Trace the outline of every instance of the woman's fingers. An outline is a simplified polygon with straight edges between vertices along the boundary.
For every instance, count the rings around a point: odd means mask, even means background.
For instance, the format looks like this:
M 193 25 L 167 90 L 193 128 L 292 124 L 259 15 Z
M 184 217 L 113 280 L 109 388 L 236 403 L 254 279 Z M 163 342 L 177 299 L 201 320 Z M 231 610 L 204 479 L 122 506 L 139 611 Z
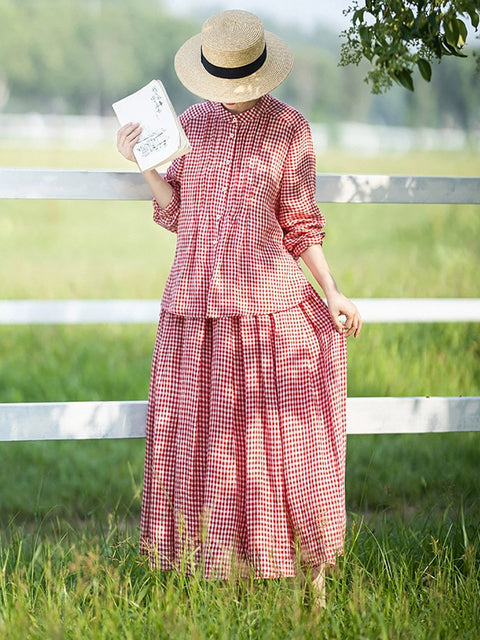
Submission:
M 345 300 L 338 305 L 336 304 L 332 304 L 330 310 L 332 318 L 338 332 L 345 335 L 348 337 L 353 334 L 356 338 L 360 333 L 362 325 L 362 320 L 357 308 L 351 301 L 345 299 Z
M 133 148 L 142 132 L 142 127 L 137 123 L 128 123 L 120 128 L 117 133 L 117 149 L 127 160 L 136 161 L 133 152 Z
M 125 136 L 129 134 L 135 130 L 136 129 L 141 128 L 139 122 L 135 123 L 131 122 L 124 125 L 118 130 L 118 134 L 119 136 L 123 135 Z
M 127 138 L 128 135 L 134 130 L 135 126 L 132 122 L 123 126 L 118 130 L 117 135 L 117 143 L 121 144 L 125 142 Z
M 130 142 L 132 142 L 136 140 L 140 135 L 142 131 L 142 129 L 139 125 L 135 125 L 133 129 L 128 132 L 127 130 L 126 140 Z
M 338 333 L 342 334 L 345 333 L 345 327 L 346 323 L 345 316 L 339 309 L 338 312 L 334 311 L 331 314 L 333 321 L 338 332 Z
M 348 316 L 344 326 L 345 335 L 348 337 L 353 334 L 356 338 L 360 334 L 362 323 L 361 316 L 356 309 L 355 312 Z

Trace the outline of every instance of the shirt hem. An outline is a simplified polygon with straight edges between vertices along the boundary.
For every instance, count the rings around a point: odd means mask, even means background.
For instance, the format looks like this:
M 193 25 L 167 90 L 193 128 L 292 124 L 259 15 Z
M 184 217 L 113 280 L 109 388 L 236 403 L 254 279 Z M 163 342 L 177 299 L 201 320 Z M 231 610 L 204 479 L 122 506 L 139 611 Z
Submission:
M 184 312 L 169 308 L 169 305 L 165 306 L 161 303 L 161 313 L 166 313 L 177 316 L 187 318 L 216 319 L 238 317 L 252 317 L 270 315 L 287 311 L 296 307 L 304 302 L 313 296 L 321 297 L 315 288 L 308 282 L 301 296 L 296 300 L 281 306 L 275 306 L 269 309 L 263 310 L 259 310 L 255 312 L 249 312 L 240 309 L 229 312 L 212 314 Z

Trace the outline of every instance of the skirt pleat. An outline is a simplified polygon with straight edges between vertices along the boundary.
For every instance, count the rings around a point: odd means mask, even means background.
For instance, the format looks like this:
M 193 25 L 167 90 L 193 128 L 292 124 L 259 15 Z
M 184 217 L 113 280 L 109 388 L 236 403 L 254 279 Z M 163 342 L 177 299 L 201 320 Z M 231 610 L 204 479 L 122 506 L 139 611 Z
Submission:
M 162 311 L 153 356 L 147 418 L 145 467 L 141 522 L 141 551 L 149 555 L 152 566 L 189 572 L 201 570 L 207 578 L 226 578 L 235 571 L 265 578 L 295 576 L 299 562 L 311 565 L 333 562 L 342 551 L 345 528 L 344 484 L 345 455 L 346 339 L 335 331 L 327 309 L 320 297 L 315 294 L 295 308 L 263 316 L 208 318 L 183 317 Z

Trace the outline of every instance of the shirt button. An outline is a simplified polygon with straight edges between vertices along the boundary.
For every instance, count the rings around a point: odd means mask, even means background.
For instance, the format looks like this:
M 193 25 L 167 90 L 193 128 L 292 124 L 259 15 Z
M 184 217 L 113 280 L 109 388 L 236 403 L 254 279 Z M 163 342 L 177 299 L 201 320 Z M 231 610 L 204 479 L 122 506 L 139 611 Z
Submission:
M 217 239 L 215 238 L 212 240 L 212 244 L 215 246 L 217 243 Z
M 225 162 L 226 165 L 229 165 L 231 162 L 231 160 L 227 159 Z
M 222 187 L 221 190 L 222 193 L 226 193 L 227 189 L 227 187 Z
M 235 137 L 235 133 L 231 132 L 230 134 L 230 138 L 232 138 L 232 139 Z

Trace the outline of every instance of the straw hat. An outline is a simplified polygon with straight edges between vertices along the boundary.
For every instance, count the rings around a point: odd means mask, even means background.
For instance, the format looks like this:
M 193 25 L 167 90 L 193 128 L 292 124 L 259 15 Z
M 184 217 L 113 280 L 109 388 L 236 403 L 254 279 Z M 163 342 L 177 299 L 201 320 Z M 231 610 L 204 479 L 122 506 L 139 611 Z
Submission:
M 264 31 L 262 21 L 251 13 L 240 10 L 228 10 L 213 16 L 204 23 L 201 33 L 189 39 L 178 51 L 175 58 L 175 70 L 181 82 L 193 93 L 204 99 L 220 102 L 244 102 L 258 98 L 268 93 L 280 84 L 288 76 L 293 64 L 293 56 L 288 45 L 275 35 Z

